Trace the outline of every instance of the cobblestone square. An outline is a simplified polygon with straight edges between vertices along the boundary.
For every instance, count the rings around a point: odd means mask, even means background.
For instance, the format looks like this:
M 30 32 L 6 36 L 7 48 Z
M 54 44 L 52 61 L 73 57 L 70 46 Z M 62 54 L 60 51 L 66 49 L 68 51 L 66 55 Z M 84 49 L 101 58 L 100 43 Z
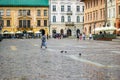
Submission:
M 106 41 L 82 40 L 79 41 L 75 39 L 49 39 L 47 42 L 48 49 L 42 48 L 43 49 L 40 48 L 41 40 L 39 39 L 4 39 L 0 44 L 0 80 L 119 80 L 120 78 L 120 42 Z M 79 55 L 81 52 L 81 56 Z

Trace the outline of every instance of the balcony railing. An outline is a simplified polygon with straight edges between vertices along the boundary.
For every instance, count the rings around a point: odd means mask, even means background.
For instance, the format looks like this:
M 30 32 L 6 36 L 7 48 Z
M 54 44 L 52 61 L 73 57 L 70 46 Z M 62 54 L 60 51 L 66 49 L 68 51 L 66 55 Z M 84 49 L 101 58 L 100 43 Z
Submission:
M 68 26 L 74 26 L 74 22 L 66 22 L 65 25 Z
M 67 11 L 67 15 L 72 15 L 72 11 Z

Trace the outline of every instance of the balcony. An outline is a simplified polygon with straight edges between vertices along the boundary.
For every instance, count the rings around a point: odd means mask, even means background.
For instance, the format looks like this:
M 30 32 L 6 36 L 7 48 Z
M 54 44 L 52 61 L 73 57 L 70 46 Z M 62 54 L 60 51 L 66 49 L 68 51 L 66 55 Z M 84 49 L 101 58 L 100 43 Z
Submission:
M 74 26 L 74 22 L 66 22 L 65 25 L 68 26 Z
M 72 15 L 72 11 L 67 11 L 67 15 Z

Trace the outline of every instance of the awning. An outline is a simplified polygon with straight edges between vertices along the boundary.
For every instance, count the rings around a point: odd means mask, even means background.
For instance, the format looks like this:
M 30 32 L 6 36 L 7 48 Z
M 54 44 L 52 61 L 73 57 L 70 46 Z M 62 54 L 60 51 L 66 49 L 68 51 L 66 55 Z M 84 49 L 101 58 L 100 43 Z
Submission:
M 27 33 L 33 33 L 33 31 L 27 31 Z
M 3 34 L 10 34 L 10 32 L 3 32 Z
M 13 32 L 9 32 L 9 34 L 16 34 Z
M 42 33 L 39 31 L 34 32 L 37 34 L 38 34 Z
M 19 31 L 15 32 L 18 34 L 22 34 L 24 32 Z

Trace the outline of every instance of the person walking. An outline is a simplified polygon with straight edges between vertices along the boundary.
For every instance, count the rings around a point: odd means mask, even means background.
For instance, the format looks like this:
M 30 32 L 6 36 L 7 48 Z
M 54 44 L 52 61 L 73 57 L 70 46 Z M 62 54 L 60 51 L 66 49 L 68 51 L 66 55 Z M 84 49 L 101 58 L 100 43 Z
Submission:
M 82 38 L 83 36 L 83 40 L 85 40 L 85 36 L 86 38 L 85 33 L 83 33 Z
M 42 43 L 41 41 L 41 49 L 44 45 L 45 48 L 47 48 L 46 38 L 45 34 L 44 34 L 41 39 Z
M 90 32 L 89 36 L 89 40 L 93 39 L 92 38 L 92 34 Z
M 82 34 L 80 34 L 80 40 L 82 40 Z

